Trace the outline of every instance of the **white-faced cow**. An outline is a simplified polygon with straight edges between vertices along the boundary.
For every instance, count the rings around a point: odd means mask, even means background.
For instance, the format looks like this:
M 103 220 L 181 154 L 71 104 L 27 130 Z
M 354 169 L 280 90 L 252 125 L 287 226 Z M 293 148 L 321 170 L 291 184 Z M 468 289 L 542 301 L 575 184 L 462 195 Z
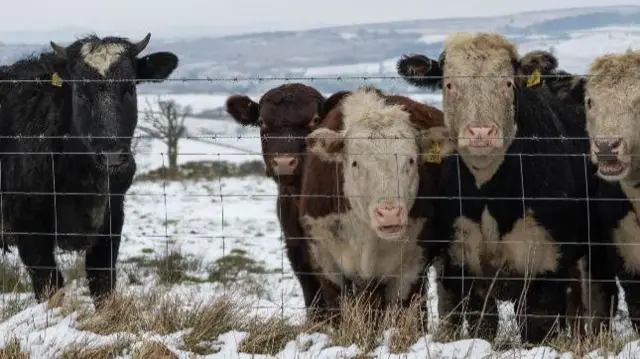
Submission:
M 561 99 L 547 86 L 528 86 L 524 78 L 523 61 L 514 45 L 501 35 L 493 33 L 457 33 L 448 39 L 438 62 L 420 55 L 403 57 L 398 63 L 399 73 L 411 83 L 423 87 L 443 89 L 443 108 L 445 125 L 452 139 L 445 148 L 454 148 L 457 155 L 446 158 L 438 196 L 447 197 L 437 205 L 438 238 L 451 240 L 445 253 L 445 269 L 443 285 L 449 293 L 456 310 L 452 315 L 453 325 L 458 326 L 462 317 L 461 308 L 465 308 L 473 332 L 492 339 L 496 332 L 498 319 L 496 300 L 514 300 L 521 319 L 527 319 L 522 331 L 523 339 L 539 343 L 553 327 L 557 316 L 564 318 L 567 308 L 566 294 L 571 269 L 585 252 L 588 234 L 587 178 L 592 171 L 585 165 L 585 139 L 561 140 L 557 139 L 579 131 L 577 127 L 568 130 L 567 125 L 580 123 L 574 111 L 565 111 Z M 468 306 L 457 306 L 468 295 Z M 413 80 L 407 76 L 436 76 Z
M 321 287 L 330 311 L 336 310 L 343 295 L 365 295 L 377 309 L 394 304 L 408 304 L 414 296 L 422 294 L 424 272 L 431 257 L 427 249 L 434 209 L 432 201 L 440 175 L 441 163 L 423 163 L 421 154 L 430 141 L 421 137 L 424 130 L 442 125 L 442 113 L 434 108 L 401 96 L 389 96 L 374 88 L 366 87 L 346 96 L 322 121 L 321 127 L 308 136 L 307 150 L 312 154 L 304 164 L 300 211 L 304 230 L 310 238 L 310 251 L 315 271 L 321 273 Z
M 136 167 L 131 151 L 131 139 L 137 124 L 137 83 L 166 79 L 179 63 L 177 56 L 169 52 L 159 52 L 139 57 L 151 38 L 149 33 L 143 40 L 135 43 L 123 38 L 89 36 L 78 40 L 66 47 L 51 43 L 52 51 L 21 60 L 0 70 L 0 78 L 19 81 L 0 85 L 0 135 L 4 137 L 0 144 L 3 239 L 5 249 L 17 244 L 20 259 L 28 269 L 37 301 L 41 301 L 63 286 L 63 277 L 54 259 L 54 248 L 77 251 L 86 250 L 86 271 L 90 292 L 98 307 L 115 286 L 115 269 L 124 217 L 124 196 L 132 182 Z
M 313 273 L 310 261 L 308 244 L 299 222 L 299 200 L 302 168 L 305 158 L 306 145 L 304 140 L 308 134 L 319 126 L 321 119 L 347 92 L 339 92 L 325 99 L 322 94 L 312 87 L 302 84 L 295 83 L 282 85 L 265 92 L 257 104 L 246 95 L 231 95 L 226 102 L 226 110 L 236 121 L 244 126 L 252 126 L 259 127 L 262 147 L 262 153 L 267 175 L 278 184 L 277 213 L 285 240 L 289 262 L 301 286 L 306 308 L 310 309 L 310 317 L 314 316 L 316 307 L 322 308 L 326 306 L 320 291 L 319 278 Z
M 615 281 L 616 275 L 620 281 L 625 293 L 630 319 L 635 326 L 640 325 L 640 303 L 637 299 L 640 294 L 640 216 L 640 159 L 637 152 L 640 147 L 640 51 L 628 51 L 624 53 L 602 55 L 592 62 L 587 77 L 576 80 L 572 88 L 572 93 L 581 93 L 586 111 L 587 129 L 591 145 L 591 160 L 597 167 L 597 175 L 600 180 L 597 193 L 593 198 L 593 209 L 601 223 L 600 233 L 594 237 L 591 253 L 592 264 L 591 268 L 594 284 L 601 285 L 604 291 L 607 307 L 602 310 L 603 314 L 615 313 L 618 305 L 617 287 Z

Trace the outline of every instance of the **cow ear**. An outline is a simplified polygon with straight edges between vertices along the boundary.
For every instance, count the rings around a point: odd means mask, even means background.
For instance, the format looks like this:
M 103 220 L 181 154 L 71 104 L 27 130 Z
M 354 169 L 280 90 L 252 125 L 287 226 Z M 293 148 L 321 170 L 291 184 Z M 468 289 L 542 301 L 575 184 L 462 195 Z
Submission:
M 581 102 L 585 101 L 585 87 L 587 81 L 585 77 L 581 76 L 574 76 L 571 80 L 570 88 L 569 89 L 569 93 L 571 97 L 574 101 Z
M 555 74 L 558 66 L 558 60 L 553 54 L 547 51 L 539 50 L 535 50 L 527 53 L 515 64 L 521 77 L 519 81 L 519 86 L 536 87 L 543 85 L 543 80 L 542 76 L 547 76 Z
M 330 112 L 333 108 L 341 103 L 342 99 L 351 93 L 350 91 L 340 91 L 333 94 L 328 98 L 324 101 L 322 114 L 320 115 L 323 117 Z
M 170 52 L 156 52 L 137 59 L 137 70 L 136 77 L 140 80 L 162 80 L 167 78 L 176 69 L 179 60 L 177 56 Z
M 319 128 L 309 134 L 306 138 L 306 145 L 309 152 L 314 154 L 324 161 L 329 162 L 338 162 L 342 160 L 342 156 L 344 145 L 344 134 L 327 128 Z
M 443 158 L 451 154 L 455 151 L 455 139 L 450 135 L 450 131 L 444 126 L 437 127 L 433 127 L 429 129 L 420 131 L 418 142 L 421 154 L 422 161 L 426 163 L 441 163 Z
M 247 96 L 243 95 L 231 95 L 226 101 L 225 107 L 227 112 L 235 121 L 244 126 L 257 126 L 259 119 L 259 105 Z
M 558 65 L 558 61 L 556 57 L 550 52 L 541 50 L 535 50 L 529 52 L 522 56 L 519 62 L 519 66 L 524 75 L 529 75 L 536 70 L 540 71 L 542 74 L 547 75 L 554 73 L 557 69 Z
M 444 61 L 437 61 L 429 58 L 423 55 L 415 54 L 403 55 L 397 62 L 396 66 L 398 74 L 408 83 L 418 87 L 436 90 L 441 87 L 442 68 L 441 66 Z M 421 76 L 427 76 L 430 78 L 418 78 Z M 445 58 L 441 55 L 442 60 Z

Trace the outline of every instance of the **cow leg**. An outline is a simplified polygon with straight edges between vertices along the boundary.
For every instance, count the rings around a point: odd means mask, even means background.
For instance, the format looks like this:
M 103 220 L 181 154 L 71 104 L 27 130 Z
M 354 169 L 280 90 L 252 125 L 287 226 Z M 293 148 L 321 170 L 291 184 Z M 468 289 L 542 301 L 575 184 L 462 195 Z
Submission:
M 114 290 L 116 283 L 116 266 L 121 238 L 121 233 L 124 220 L 124 204 L 122 196 L 111 196 L 111 210 L 107 212 L 103 226 L 103 235 L 99 237 L 94 246 L 87 251 L 85 262 L 86 274 L 90 293 L 94 301 L 96 308 L 100 308 L 106 298 Z
M 497 321 L 493 325 L 492 317 L 487 315 L 487 311 L 496 312 L 491 306 L 495 306 L 495 301 L 491 298 L 488 299 L 486 308 L 484 308 L 485 313 L 482 317 L 482 321 L 479 321 L 483 311 L 484 301 L 484 297 L 480 295 L 477 286 L 481 282 L 478 280 L 474 280 L 472 274 L 467 270 L 461 266 L 450 264 L 446 264 L 447 270 L 443 271 L 442 282 L 443 293 L 439 295 L 439 301 L 441 301 L 439 313 L 446 317 L 442 331 L 446 334 L 453 334 L 457 337 L 463 327 L 465 316 L 469 325 L 469 334 L 473 336 L 475 332 L 484 339 L 492 340 L 495 335 L 497 327 Z
M 39 303 L 44 301 L 64 286 L 64 280 L 62 274 L 57 266 L 54 254 L 54 242 L 52 238 L 44 237 L 34 237 L 28 238 L 24 236 L 18 239 L 17 243 L 19 255 L 23 263 L 26 267 L 29 273 L 36 299 Z
M 496 337 L 499 320 L 499 316 L 497 304 L 495 297 L 495 293 L 490 293 L 484 288 L 472 288 L 472 294 L 470 297 L 467 318 L 469 325 L 469 335 L 472 337 L 479 337 L 492 342 Z
M 304 300 L 305 306 L 312 320 L 318 319 L 322 316 L 320 308 L 325 307 L 326 305 L 321 286 L 313 267 L 310 262 L 310 257 L 308 253 L 308 246 L 302 242 L 305 239 L 286 238 L 287 255 L 292 269 L 301 287 Z
M 566 275 L 541 275 L 528 282 L 529 286 L 527 291 L 524 297 L 525 303 L 517 301 L 516 306 L 522 311 L 517 317 L 522 318 L 520 322 L 521 334 L 522 341 L 537 345 L 546 340 L 551 339 L 554 333 L 554 329 L 566 329 L 567 298 L 566 296 L 567 282 L 559 280 L 561 278 L 567 278 Z

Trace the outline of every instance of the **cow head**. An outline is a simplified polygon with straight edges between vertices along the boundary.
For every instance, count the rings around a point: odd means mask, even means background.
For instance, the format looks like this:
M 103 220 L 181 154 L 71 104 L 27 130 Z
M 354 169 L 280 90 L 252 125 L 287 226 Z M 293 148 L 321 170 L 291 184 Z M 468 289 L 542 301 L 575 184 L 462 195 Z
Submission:
M 133 164 L 131 153 L 131 138 L 137 125 L 138 114 L 136 85 L 146 80 L 159 80 L 167 78 L 177 66 L 178 60 L 177 56 L 168 52 L 157 52 L 141 57 L 137 56 L 147 47 L 151 35 L 147 34 L 145 38 L 138 42 L 131 42 L 125 38 L 111 37 L 99 38 L 95 36 L 89 36 L 74 42 L 66 47 L 50 42 L 54 55 L 65 64 L 63 73 L 54 73 L 63 80 L 70 80 L 72 98 L 71 135 L 81 136 L 81 142 L 86 149 L 97 154 L 97 167 L 112 172 L 117 172 Z M 110 83 L 103 80 L 115 80 Z M 90 80 L 101 80 L 96 83 Z
M 379 92 L 368 89 L 361 89 L 344 98 L 339 106 L 326 117 L 330 118 L 334 112 L 339 112 L 342 119 L 342 130 L 337 131 L 326 127 L 321 127 L 310 134 L 307 138 L 308 151 L 315 154 L 324 161 L 340 163 L 344 178 L 343 194 L 358 218 L 371 226 L 381 239 L 397 239 L 405 234 L 409 223 L 409 213 L 415 201 L 419 185 L 420 142 L 417 138 L 420 134 L 412 124 L 409 113 L 400 105 L 390 105 Z
M 598 176 L 607 181 L 618 181 L 626 179 L 640 180 L 640 162 L 633 154 L 640 149 L 640 51 L 629 51 L 625 53 L 604 55 L 597 58 L 592 62 L 587 79 L 582 78 L 575 81 L 575 88 L 584 92 L 584 99 L 587 121 L 587 130 L 591 141 L 591 160 L 598 168 Z
M 445 124 L 450 133 L 457 138 L 456 149 L 472 171 L 494 171 L 503 160 L 507 150 L 517 132 L 516 111 L 516 97 L 524 86 L 540 86 L 542 81 L 530 83 L 524 75 L 530 75 L 536 67 L 542 74 L 555 70 L 558 61 L 548 52 L 533 52 L 520 59 L 515 45 L 497 33 L 457 33 L 446 40 L 444 49 L 438 61 L 427 58 L 421 55 L 403 56 L 398 62 L 398 72 L 408 82 L 422 87 L 443 88 L 443 108 Z M 437 76 L 432 78 L 417 80 L 409 76 Z
M 252 126 L 259 127 L 262 144 L 262 151 L 267 174 L 279 183 L 293 185 L 298 181 L 301 173 L 301 164 L 305 151 L 305 137 L 318 126 L 327 106 L 333 106 L 343 93 L 335 94 L 326 101 L 318 91 L 311 87 L 301 84 L 285 84 L 267 91 L 261 98 L 258 103 L 243 95 L 231 95 L 226 102 L 226 110 L 237 122 L 245 126 Z

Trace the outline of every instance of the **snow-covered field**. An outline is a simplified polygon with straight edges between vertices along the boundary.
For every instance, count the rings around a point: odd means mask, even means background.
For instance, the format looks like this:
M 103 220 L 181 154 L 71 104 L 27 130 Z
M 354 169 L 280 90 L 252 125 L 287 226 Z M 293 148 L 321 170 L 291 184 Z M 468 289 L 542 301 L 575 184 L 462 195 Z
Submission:
M 304 315 L 302 294 L 286 259 L 275 210 L 276 187 L 271 181 L 259 175 L 245 177 L 177 182 L 137 181 L 129 192 L 126 204 L 126 218 L 119 260 L 119 288 L 124 293 L 145 293 L 157 291 L 176 296 L 185 307 L 226 294 L 241 302 L 245 302 L 261 316 L 284 316 L 294 324 L 302 322 Z M 101 334 L 82 329 L 80 310 L 92 310 L 84 279 L 77 279 L 68 284 L 64 301 L 76 305 L 72 311 L 35 304 L 30 292 L 3 294 L 1 300 L 0 347 L 6 347 L 14 338 L 34 358 L 56 358 L 71 345 L 100 346 L 113 342 L 116 334 Z M 179 164 L 194 161 L 228 161 L 234 163 L 261 160 L 258 133 L 255 129 L 241 127 L 229 121 L 192 118 L 187 118 L 188 137 L 180 142 Z M 608 51 L 622 51 L 640 46 L 640 28 L 617 28 L 580 32 L 565 40 L 533 39 L 522 46 L 522 51 L 553 47 L 560 60 L 560 66 L 569 71 L 584 72 L 592 57 Z M 492 351 L 491 344 L 481 340 L 465 340 L 449 343 L 438 343 L 431 334 L 418 339 L 405 354 L 391 354 L 387 336 L 380 338 L 379 346 L 371 353 L 380 358 L 575 358 L 573 354 L 560 352 L 548 347 L 498 353 Z M 200 356 L 183 348 L 183 342 L 188 330 L 168 333 L 118 333 L 134 337 L 135 341 L 154 340 L 162 343 L 178 357 L 234 358 L 265 357 L 238 353 L 238 345 L 248 334 L 241 331 L 229 331 L 220 335 L 215 342 L 218 353 Z M 330 336 L 322 333 L 301 333 L 276 356 L 283 358 L 321 358 L 354 357 L 361 354 L 357 346 L 336 346 L 330 342 Z M 165 145 L 155 138 L 140 141 L 136 156 L 140 173 L 156 169 L 167 162 Z M 164 281 L 150 263 L 170 253 L 180 253 L 185 264 L 184 280 Z M 173 99 L 197 112 L 222 106 L 228 94 L 213 93 L 204 95 L 163 95 L 163 99 Z M 311 76 L 349 72 L 370 74 L 382 71 L 378 63 L 346 68 L 309 68 L 305 74 Z M 612 356 L 596 351 L 584 358 L 640 358 L 640 342 L 634 341 L 622 347 Z M 248 272 L 228 279 L 224 272 L 228 258 L 239 261 Z M 59 254 L 59 259 L 68 276 L 77 261 L 75 255 Z M 440 107 L 440 94 L 418 94 L 411 97 Z M 141 107 L 156 100 L 156 95 L 142 95 L 139 100 Z M 442 35 L 434 33 L 424 37 L 423 42 L 441 41 Z M 14 252 L 3 257 L 4 262 L 19 264 Z M 395 58 L 383 62 L 385 68 L 395 66 Z M 124 351 L 119 357 L 135 358 L 130 352 Z M 249 94 L 256 101 L 260 94 Z M 624 325 L 618 331 L 626 332 Z

